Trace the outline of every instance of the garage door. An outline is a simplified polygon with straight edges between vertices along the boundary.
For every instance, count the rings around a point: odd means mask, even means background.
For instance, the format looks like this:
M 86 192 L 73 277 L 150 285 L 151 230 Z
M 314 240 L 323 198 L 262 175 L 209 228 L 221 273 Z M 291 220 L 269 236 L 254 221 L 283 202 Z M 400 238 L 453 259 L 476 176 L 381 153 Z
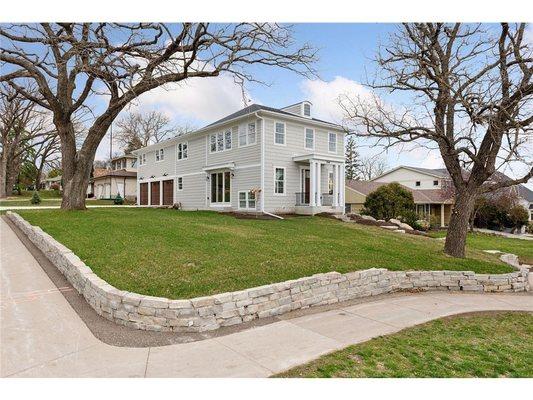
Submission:
M 173 203 L 173 185 L 174 181 L 172 180 L 167 180 L 163 181 L 163 205 L 172 205 Z
M 160 183 L 158 182 L 151 182 L 151 205 L 160 205 Z
M 148 183 L 141 183 L 140 186 L 140 205 L 148 205 Z

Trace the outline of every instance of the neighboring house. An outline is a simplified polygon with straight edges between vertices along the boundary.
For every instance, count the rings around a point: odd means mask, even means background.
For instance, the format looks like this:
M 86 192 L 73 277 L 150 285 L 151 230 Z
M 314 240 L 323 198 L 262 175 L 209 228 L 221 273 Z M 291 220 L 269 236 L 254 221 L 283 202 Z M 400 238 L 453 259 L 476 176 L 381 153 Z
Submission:
M 339 125 L 312 118 L 312 103 L 305 101 L 280 109 L 254 104 L 221 119 L 201 129 L 134 151 L 138 158 L 138 204 L 147 206 L 170 205 L 178 202 L 185 211 L 200 209 L 257 213 L 264 212 L 278 214 L 288 213 L 313 214 L 320 212 L 342 213 L 344 208 L 344 131 Z
M 432 169 L 407 166 L 398 166 L 368 182 L 360 181 L 349 181 L 346 185 L 346 206 L 348 212 L 358 212 L 362 208 L 367 195 L 382 185 L 396 182 L 412 191 L 417 213 L 423 217 L 431 216 L 439 221 L 441 226 L 448 226 L 454 202 L 454 188 L 449 173 L 445 168 L 437 169 Z M 516 185 L 507 189 L 515 192 L 519 198 L 522 205 L 529 210 L 531 219 L 533 199 L 533 192 L 523 185 Z M 496 172 L 489 181 L 497 181 L 511 179 L 502 173 Z M 468 171 L 463 171 L 464 175 L 468 175 Z
M 59 185 L 59 190 L 62 190 L 62 176 L 60 175 L 52 178 L 46 178 L 44 181 L 44 189 L 47 190 L 52 190 L 52 185 L 56 184 Z
M 111 160 L 111 169 L 95 169 L 89 184 L 88 194 L 93 193 L 95 198 L 102 199 L 114 199 L 119 193 L 122 198 L 134 201 L 136 200 L 137 182 L 137 157 L 133 155 L 123 155 L 125 156 L 116 157 Z

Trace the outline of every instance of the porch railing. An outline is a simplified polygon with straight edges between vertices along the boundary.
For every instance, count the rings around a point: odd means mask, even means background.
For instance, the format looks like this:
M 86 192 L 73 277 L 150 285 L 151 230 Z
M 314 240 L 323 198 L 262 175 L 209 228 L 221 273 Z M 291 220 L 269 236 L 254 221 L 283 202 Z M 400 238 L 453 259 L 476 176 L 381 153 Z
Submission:
M 310 201 L 310 193 L 308 192 L 302 192 L 298 193 L 295 193 L 296 198 L 295 203 L 296 206 L 305 206 L 309 205 Z
M 300 193 L 295 193 L 296 198 L 295 205 L 298 206 L 308 206 L 310 203 L 310 193 L 308 192 L 298 192 Z M 325 193 L 321 194 L 321 205 L 324 206 L 332 206 L 333 202 L 333 195 L 328 193 Z

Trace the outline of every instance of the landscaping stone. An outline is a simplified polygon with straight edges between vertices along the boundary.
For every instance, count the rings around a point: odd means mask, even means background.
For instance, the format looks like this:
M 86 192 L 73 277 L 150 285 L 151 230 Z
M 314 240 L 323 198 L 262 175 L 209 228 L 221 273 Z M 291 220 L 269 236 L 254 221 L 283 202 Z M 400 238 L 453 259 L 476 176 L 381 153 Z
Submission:
M 329 272 L 278 283 L 227 293 L 189 299 L 175 300 L 138 294 L 119 290 L 98 277 L 73 253 L 39 228 L 32 226 L 16 214 L 8 211 L 7 215 L 49 259 L 65 276 L 98 314 L 119 324 L 141 330 L 187 332 L 203 332 L 254 320 L 283 314 L 292 311 L 403 290 L 415 289 L 424 291 L 439 290 L 477 292 L 516 292 L 529 290 L 528 278 L 529 270 L 519 264 L 516 256 L 509 254 L 501 255 L 502 260 L 515 267 L 518 271 L 501 275 L 477 274 L 471 271 L 390 271 L 384 268 L 374 268 L 346 273 Z M 383 228 L 404 232 L 395 226 L 383 226 Z

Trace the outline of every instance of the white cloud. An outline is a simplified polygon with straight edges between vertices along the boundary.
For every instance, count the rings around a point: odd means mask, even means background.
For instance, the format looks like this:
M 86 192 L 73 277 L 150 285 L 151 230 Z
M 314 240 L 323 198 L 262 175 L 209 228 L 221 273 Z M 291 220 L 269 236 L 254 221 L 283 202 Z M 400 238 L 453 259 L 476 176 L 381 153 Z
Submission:
M 170 84 L 163 88 L 158 88 L 143 94 L 137 99 L 134 107 L 142 111 L 156 109 L 164 113 L 170 118 L 177 120 L 185 120 L 195 122 L 199 125 L 212 122 L 244 107 L 243 97 L 240 86 L 235 83 L 232 77 L 227 75 L 214 78 L 192 78 L 180 83 Z M 248 93 L 246 99 L 250 99 Z
M 343 118 L 343 111 L 339 104 L 339 97 L 346 95 L 350 97 L 357 96 L 367 96 L 371 93 L 359 83 L 353 80 L 340 76 L 336 76 L 333 80 L 328 82 L 317 80 L 312 81 L 308 79 L 301 84 L 301 89 L 306 99 L 313 103 L 313 115 L 333 122 L 341 122 Z

